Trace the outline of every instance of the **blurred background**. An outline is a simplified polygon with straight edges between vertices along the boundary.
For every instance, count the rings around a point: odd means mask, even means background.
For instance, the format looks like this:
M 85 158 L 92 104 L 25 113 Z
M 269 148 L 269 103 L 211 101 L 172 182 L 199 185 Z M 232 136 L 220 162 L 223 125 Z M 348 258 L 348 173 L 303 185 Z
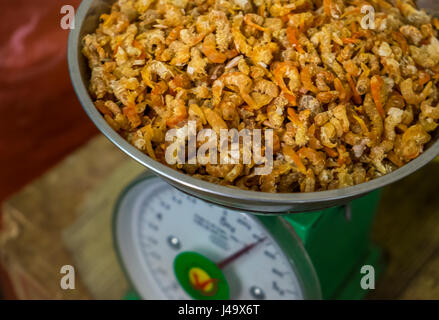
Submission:
M 144 170 L 120 152 L 100 135 L 79 104 L 70 82 L 66 59 L 68 30 L 60 28 L 61 6 L 68 5 L 78 6 L 79 0 L 0 0 L 0 204 L 0 298 L 5 299 L 78 299 L 101 298 L 118 299 L 124 297 L 130 288 L 120 269 L 112 248 L 110 217 L 112 204 L 104 197 L 117 195 L 123 186 Z M 439 164 L 433 162 L 422 170 L 384 190 L 373 234 L 373 240 L 385 250 L 387 268 L 370 298 L 401 299 L 439 298 L 439 200 L 437 196 L 437 180 L 439 176 Z M 77 289 L 68 293 L 59 288 L 60 266 L 71 263 L 79 268 Z M 98 207 L 91 199 L 102 199 Z M 102 185 L 113 186 L 102 190 Z M 95 212 L 106 212 L 101 215 Z
M 64 3 L 59 0 L 41 0 L 37 1 L 23 0 L 12 1 L 2 0 L 0 4 L 0 99 L 2 106 L 0 121 L 0 184 L 0 199 L 2 200 L 41 173 L 96 133 L 95 129 L 81 109 L 74 94 L 68 74 L 66 54 L 68 32 L 60 27 L 60 10 Z M 68 0 L 69 4 L 78 5 L 80 1 Z
M 77 0 L 64 1 L 60 0 L 0 0 L 0 7 L 0 160 L 0 203 L 50 168 L 98 132 L 82 110 L 76 98 L 69 78 L 66 57 L 68 30 L 64 30 L 60 27 L 61 7 L 66 4 L 76 6 L 81 2 Z M 1 289 L 0 294 L 4 297 L 14 297 L 5 270 L 1 268 L 0 275 Z

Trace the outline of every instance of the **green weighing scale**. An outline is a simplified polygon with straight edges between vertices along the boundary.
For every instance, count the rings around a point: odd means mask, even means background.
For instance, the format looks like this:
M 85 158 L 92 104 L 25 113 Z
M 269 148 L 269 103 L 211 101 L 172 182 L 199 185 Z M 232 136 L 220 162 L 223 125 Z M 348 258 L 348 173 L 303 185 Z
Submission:
M 285 216 L 260 216 L 211 204 L 181 192 L 155 176 L 143 175 L 128 186 L 119 198 L 115 210 L 113 224 L 115 244 L 122 266 L 133 288 L 124 299 L 230 299 L 234 300 L 249 299 L 361 299 L 369 292 L 361 288 L 361 267 L 365 265 L 374 266 L 376 276 L 382 269 L 380 250 L 369 242 L 370 230 L 380 197 L 378 190 L 351 202 L 349 205 L 312 212 L 290 214 Z

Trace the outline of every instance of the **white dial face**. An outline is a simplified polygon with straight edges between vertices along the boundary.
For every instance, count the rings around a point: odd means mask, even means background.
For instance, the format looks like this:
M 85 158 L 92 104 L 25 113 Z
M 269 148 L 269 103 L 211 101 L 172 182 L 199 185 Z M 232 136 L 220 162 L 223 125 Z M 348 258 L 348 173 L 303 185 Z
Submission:
M 137 258 L 141 265 L 138 275 L 143 272 L 141 279 L 132 279 L 137 289 L 145 291 L 144 295 L 158 299 L 190 299 L 190 297 L 180 285 L 174 273 L 174 259 L 182 252 L 197 252 L 218 265 L 227 261 L 221 268 L 229 286 L 231 299 L 302 299 L 303 295 L 295 272 L 284 253 L 280 249 L 273 238 L 255 218 L 247 214 L 231 211 L 218 206 L 212 205 L 185 194 L 160 181 L 154 180 L 133 191 L 137 194 L 129 196 L 131 215 L 131 235 Z M 252 248 L 237 257 L 233 255 L 252 243 L 257 243 Z M 135 262 L 125 261 L 125 265 Z

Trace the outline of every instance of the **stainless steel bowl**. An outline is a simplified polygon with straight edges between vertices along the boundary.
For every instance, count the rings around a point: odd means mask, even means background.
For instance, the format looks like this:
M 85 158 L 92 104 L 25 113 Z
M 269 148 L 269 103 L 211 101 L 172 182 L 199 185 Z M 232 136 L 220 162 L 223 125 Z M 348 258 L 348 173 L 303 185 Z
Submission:
M 109 126 L 94 106 L 88 91 L 89 78 L 90 72 L 86 60 L 81 52 L 81 40 L 85 34 L 95 32 L 100 14 L 110 11 L 110 6 L 116 0 L 83 0 L 78 10 L 75 22 L 76 28 L 71 31 L 68 46 L 68 61 L 71 79 L 77 95 L 86 113 L 105 136 L 128 155 L 181 191 L 188 193 L 205 200 L 231 208 L 247 210 L 259 214 L 276 214 L 311 211 L 349 203 L 352 200 L 374 190 L 385 186 L 401 179 L 417 170 L 439 155 L 439 142 L 436 135 L 423 154 L 401 168 L 389 174 L 365 183 L 337 190 L 307 193 L 300 193 L 276 194 L 241 190 L 222 186 L 200 180 L 176 171 L 152 159 L 131 145 Z

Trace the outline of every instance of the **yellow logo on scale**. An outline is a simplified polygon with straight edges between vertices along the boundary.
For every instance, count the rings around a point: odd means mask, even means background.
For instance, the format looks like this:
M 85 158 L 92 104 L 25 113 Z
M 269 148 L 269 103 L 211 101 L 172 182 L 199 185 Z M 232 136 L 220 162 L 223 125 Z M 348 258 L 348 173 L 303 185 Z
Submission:
M 194 267 L 189 270 L 189 281 L 191 285 L 194 289 L 198 291 L 202 294 L 206 296 L 214 296 L 218 288 L 218 280 L 211 277 L 206 271 L 198 267 Z

